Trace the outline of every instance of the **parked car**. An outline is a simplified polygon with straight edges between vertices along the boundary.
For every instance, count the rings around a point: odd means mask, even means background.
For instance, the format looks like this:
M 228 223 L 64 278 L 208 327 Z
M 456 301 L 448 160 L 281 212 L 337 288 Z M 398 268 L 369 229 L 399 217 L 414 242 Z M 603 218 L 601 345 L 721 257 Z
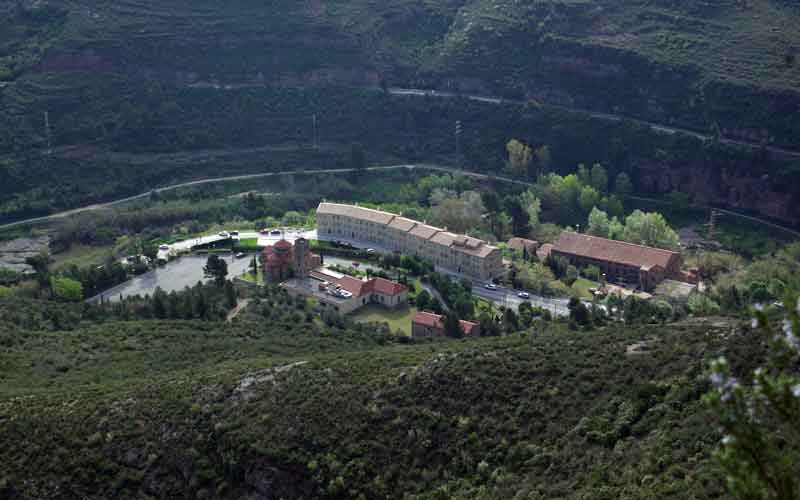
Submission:
M 238 259 L 243 258 L 247 255 L 246 254 L 242 252 L 239 252 L 235 254 L 235 257 Z
M 231 231 L 230 234 L 230 236 L 234 237 L 238 237 L 239 235 L 239 231 Z
M 263 235 L 268 235 L 270 231 L 266 228 L 259 230 L 259 233 Z
M 159 250 L 165 251 L 170 250 L 170 247 L 168 245 L 164 244 L 163 244 L 159 246 Z
M 274 236 L 277 235 L 281 235 L 281 231 L 277 229 L 270 231 L 270 234 Z
M 365 251 L 368 253 L 373 253 L 376 251 L 372 248 L 369 248 Z
M 484 288 L 488 290 L 497 290 L 498 288 L 498 286 L 492 283 L 488 283 L 484 285 Z
M 222 231 L 218 233 L 218 236 L 222 238 L 228 238 L 230 237 L 229 233 L 225 231 Z
M 518 297 L 524 299 L 530 299 L 530 294 L 527 292 L 522 291 L 517 293 Z

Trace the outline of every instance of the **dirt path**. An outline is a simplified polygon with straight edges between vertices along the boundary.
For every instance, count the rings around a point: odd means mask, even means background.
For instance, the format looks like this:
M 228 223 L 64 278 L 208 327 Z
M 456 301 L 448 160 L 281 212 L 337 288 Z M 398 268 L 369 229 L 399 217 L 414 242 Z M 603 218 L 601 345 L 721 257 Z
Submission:
M 244 310 L 249 305 L 250 299 L 239 299 L 236 307 L 229 312 L 225 320 L 230 323 L 238 316 L 240 312 Z

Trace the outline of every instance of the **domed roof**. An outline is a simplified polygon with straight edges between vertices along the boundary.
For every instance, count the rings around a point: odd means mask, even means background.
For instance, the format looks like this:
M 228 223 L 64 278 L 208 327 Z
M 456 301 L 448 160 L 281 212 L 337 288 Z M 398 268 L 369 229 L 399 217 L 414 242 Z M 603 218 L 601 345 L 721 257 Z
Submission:
M 279 241 L 273 246 L 277 249 L 285 250 L 290 249 L 292 248 L 292 244 L 284 239 L 283 239 Z

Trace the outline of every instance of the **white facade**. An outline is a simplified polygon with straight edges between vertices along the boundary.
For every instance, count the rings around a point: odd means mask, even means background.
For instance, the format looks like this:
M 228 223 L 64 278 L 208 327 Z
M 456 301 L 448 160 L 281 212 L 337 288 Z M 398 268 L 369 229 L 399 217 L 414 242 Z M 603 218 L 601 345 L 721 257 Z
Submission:
M 318 234 L 325 237 L 358 240 L 408 255 L 414 255 L 429 261 L 437 267 L 483 280 L 490 280 L 502 275 L 504 271 L 500 250 L 481 240 L 467 236 L 454 234 L 435 227 L 386 212 L 349 205 L 326 203 L 319 204 L 316 217 Z

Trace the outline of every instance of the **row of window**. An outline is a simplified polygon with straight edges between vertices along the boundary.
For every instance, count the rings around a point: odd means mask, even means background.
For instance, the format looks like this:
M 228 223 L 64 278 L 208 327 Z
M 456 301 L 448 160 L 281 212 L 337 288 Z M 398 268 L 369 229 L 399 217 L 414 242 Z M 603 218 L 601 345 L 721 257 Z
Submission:
M 432 261 L 436 265 L 448 268 L 457 268 L 459 272 L 465 272 L 476 275 L 480 275 L 483 264 L 494 269 L 495 274 L 500 267 L 499 263 L 494 261 L 499 259 L 494 258 L 489 262 L 476 256 L 464 254 L 453 249 L 443 248 L 437 244 L 432 244 L 427 240 L 390 230 L 378 232 L 374 231 L 363 232 L 354 228 L 352 224 L 328 224 L 328 219 L 322 218 L 318 220 L 321 232 L 374 242 L 395 250 L 412 252 Z M 350 222 L 350 218 L 344 218 L 343 221 Z M 334 215 L 334 218 L 339 219 L 343 217 Z M 379 228 L 387 228 L 383 224 Z M 402 234 L 408 235 L 403 239 Z

